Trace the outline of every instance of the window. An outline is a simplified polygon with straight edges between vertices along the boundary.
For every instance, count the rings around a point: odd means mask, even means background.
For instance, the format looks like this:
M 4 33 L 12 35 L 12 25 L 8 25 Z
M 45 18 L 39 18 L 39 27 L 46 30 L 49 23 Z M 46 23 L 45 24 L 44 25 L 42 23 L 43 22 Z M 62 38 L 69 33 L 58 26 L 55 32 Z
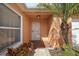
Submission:
M 79 47 L 79 19 L 73 19 L 72 24 L 72 41 L 73 47 Z
M 6 6 L 4 4 L 0 3 L 0 50 L 1 50 L 15 43 L 20 42 L 20 36 L 21 32 L 20 34 L 21 30 L 20 32 L 21 28 L 21 20 L 19 15 L 10 9 Z

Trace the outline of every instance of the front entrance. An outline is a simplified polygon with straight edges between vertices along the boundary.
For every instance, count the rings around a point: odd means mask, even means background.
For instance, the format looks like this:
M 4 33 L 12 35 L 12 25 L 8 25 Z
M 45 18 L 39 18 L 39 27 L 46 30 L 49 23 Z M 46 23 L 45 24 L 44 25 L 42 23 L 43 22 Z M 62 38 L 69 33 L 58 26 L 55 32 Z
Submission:
M 40 23 L 38 22 L 32 22 L 32 40 L 40 40 Z
M 35 48 L 41 47 L 40 46 L 40 40 L 41 42 L 40 37 L 40 23 L 38 22 L 32 22 L 32 40 L 34 44 Z

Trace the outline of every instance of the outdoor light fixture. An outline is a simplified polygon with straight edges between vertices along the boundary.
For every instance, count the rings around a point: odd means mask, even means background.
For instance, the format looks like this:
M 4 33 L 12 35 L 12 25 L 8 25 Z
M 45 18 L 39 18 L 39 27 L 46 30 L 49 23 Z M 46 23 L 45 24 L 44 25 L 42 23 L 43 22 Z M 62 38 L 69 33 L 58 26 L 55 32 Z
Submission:
M 37 19 L 39 20 L 40 16 L 41 15 L 37 15 L 36 18 Z

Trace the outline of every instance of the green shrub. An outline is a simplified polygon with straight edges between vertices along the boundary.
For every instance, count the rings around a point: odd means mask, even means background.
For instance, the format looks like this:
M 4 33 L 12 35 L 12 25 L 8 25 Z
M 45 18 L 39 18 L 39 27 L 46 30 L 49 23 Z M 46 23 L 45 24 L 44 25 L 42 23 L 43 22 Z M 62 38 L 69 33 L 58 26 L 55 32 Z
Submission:
M 79 54 L 79 52 L 75 51 L 77 50 L 72 49 L 72 46 L 68 44 L 69 45 L 66 45 L 65 49 L 64 47 L 63 55 L 66 56 L 78 56 Z

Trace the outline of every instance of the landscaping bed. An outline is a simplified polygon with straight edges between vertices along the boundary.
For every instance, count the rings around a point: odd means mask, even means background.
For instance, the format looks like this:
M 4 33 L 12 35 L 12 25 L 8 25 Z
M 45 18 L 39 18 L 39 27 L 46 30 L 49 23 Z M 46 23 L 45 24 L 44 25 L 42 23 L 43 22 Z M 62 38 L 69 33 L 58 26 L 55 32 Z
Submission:
M 32 53 L 33 47 L 33 43 L 31 41 L 30 43 L 26 44 L 28 43 L 25 43 L 21 45 L 17 48 L 9 48 L 7 49 L 8 53 L 5 55 L 12 56 L 28 56 Z
M 71 46 L 67 46 L 64 48 L 56 48 L 52 49 L 42 48 L 33 49 L 34 46 L 32 42 L 28 43 L 29 44 L 25 43 L 21 45 L 17 48 L 8 48 L 7 51 L 8 51 L 7 55 L 10 56 L 79 56 L 79 49 L 77 48 L 72 48 Z
M 53 50 L 49 50 L 52 57 L 53 56 L 79 56 L 79 49 L 69 47 L 69 46 L 64 47 L 66 48 L 57 48 Z

